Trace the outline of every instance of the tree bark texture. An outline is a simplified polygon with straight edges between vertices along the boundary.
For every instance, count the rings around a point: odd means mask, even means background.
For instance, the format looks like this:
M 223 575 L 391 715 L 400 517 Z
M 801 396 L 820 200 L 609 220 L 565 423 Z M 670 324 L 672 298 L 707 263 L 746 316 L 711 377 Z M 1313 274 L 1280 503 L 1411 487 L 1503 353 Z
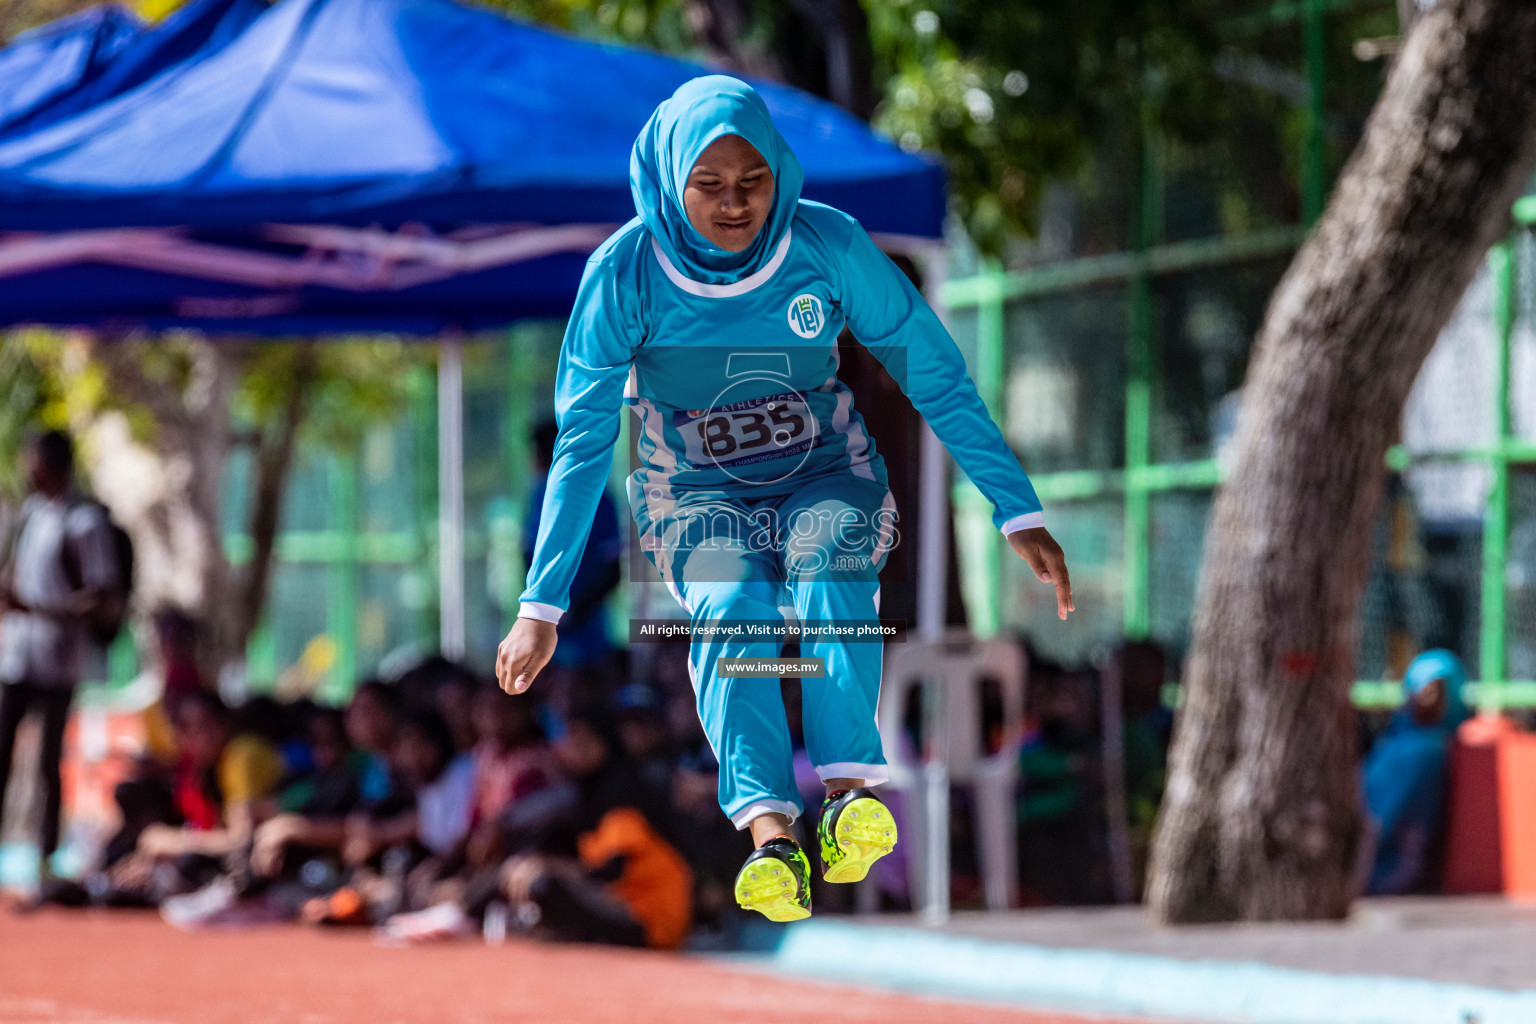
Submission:
M 1509 226 L 1509 209 L 1536 162 L 1536 6 L 1517 0 L 1443 0 L 1417 18 L 1323 217 L 1277 287 L 1255 345 L 1237 431 L 1233 473 L 1217 495 L 1205 547 L 1183 707 L 1171 756 L 1171 774 L 1155 839 L 1148 903 L 1164 923 L 1338 918 L 1348 912 L 1360 830 L 1354 734 L 1348 697 L 1357 639 L 1356 609 L 1368 571 L 1369 536 L 1382 488 L 1385 452 L 1398 433 L 1405 399 L 1419 368 L 1487 250 Z
M 249 533 L 252 539 L 252 555 L 241 580 L 241 599 L 236 606 L 233 641 L 241 654 L 264 609 L 269 589 L 282 502 L 291 467 L 299 427 L 303 421 L 316 371 L 313 344 L 306 344 L 296 353 L 281 412 L 275 423 L 264 426 L 258 436 L 253 500 L 251 505 Z
M 135 547 L 134 607 L 141 615 L 174 606 L 192 613 L 201 623 L 200 660 L 215 673 L 226 663 L 244 656 L 238 602 L 229 599 L 232 570 L 224 553 L 221 494 L 225 469 L 234 440 L 229 423 L 229 406 L 238 378 L 240 361 L 236 343 L 189 342 L 190 374 L 181 386 L 148 378 L 141 367 L 142 347 L 153 342 L 103 337 L 92 346 L 92 357 L 103 369 L 115 395 L 148 411 L 156 425 L 152 452 L 131 439 L 123 417 L 103 417 L 78 425 L 92 430 L 96 457 L 90 467 L 93 486 L 132 537 Z

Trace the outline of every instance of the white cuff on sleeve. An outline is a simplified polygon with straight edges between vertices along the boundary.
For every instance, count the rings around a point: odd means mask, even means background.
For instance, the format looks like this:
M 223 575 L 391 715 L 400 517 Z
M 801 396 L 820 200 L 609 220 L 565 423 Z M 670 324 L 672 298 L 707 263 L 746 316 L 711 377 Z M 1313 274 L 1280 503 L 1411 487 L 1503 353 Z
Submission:
M 529 618 L 558 624 L 563 614 L 563 610 L 546 603 L 527 601 L 521 601 L 519 605 L 518 618 Z
M 1003 523 L 1000 529 L 1004 536 L 1026 529 L 1044 527 L 1044 516 L 1042 510 L 1013 517 Z
M 768 799 L 755 802 L 730 816 L 730 819 L 738 831 L 746 830 L 754 818 L 770 813 L 782 814 L 788 818 L 791 824 L 796 820 L 801 812 L 801 808 L 791 802 L 774 799 Z

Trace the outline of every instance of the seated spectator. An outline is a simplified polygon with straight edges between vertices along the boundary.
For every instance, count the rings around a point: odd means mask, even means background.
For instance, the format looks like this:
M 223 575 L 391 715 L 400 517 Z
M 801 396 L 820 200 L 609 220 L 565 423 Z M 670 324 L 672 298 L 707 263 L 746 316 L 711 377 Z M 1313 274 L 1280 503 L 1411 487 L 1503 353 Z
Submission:
M 558 846 L 551 852 L 523 855 L 509 860 L 501 872 L 501 889 L 513 908 L 513 920 L 537 937 L 672 949 L 682 945 L 691 924 L 692 875 L 681 855 L 661 837 L 661 796 L 648 788 L 622 750 L 612 723 L 599 714 L 577 713 L 570 717 L 566 734 L 555 750 L 562 768 L 576 783 L 579 795 L 570 823 L 576 856 L 562 856 Z
M 360 923 L 379 920 L 403 909 L 414 909 L 430 904 L 434 889 L 460 861 L 462 846 L 469 832 L 474 796 L 474 764 L 468 756 L 456 753 L 449 728 L 435 711 L 419 710 L 403 717 L 396 732 L 393 765 L 403 789 L 411 793 L 411 805 L 390 817 L 351 816 L 346 822 L 342 856 L 351 871 L 346 887 L 305 907 L 304 919 L 318 923 Z
M 120 825 L 101 852 L 99 868 L 108 869 L 133 851 L 143 830 L 155 823 L 178 824 L 173 784 L 178 755 L 171 721 L 177 704 L 185 695 L 202 691 L 205 685 L 195 660 L 197 627 L 195 621 L 178 610 L 169 609 L 156 614 L 154 622 L 162 694 L 141 713 L 146 748 L 128 777 L 114 788 L 114 799 L 120 813 Z
M 112 869 L 111 883 L 119 898 L 135 895 L 150 903 L 193 889 L 220 873 L 223 857 L 242 849 L 254 833 L 261 803 L 274 792 L 282 773 L 281 759 L 267 742 L 257 737 L 235 732 L 231 711 L 210 691 L 189 693 L 177 703 L 173 724 L 180 757 L 175 780 L 175 811 L 183 825 L 160 823 L 144 828 L 132 853 Z
M 341 710 L 305 702 L 294 706 L 304 713 L 302 732 L 287 743 L 289 764 L 296 760 L 292 752 L 302 745 L 304 770 L 290 773 L 275 795 L 262 803 L 263 824 L 257 828 L 250 846 L 225 859 L 223 873 L 197 892 L 169 899 L 161 905 L 162 916 L 177 927 L 190 928 L 235 920 L 244 922 L 292 919 L 307 900 L 333 892 L 341 882 L 342 862 L 335 846 L 346 838 L 340 823 L 361 804 L 359 780 L 367 757 L 352 749 Z
M 457 852 L 468 835 L 473 815 L 476 777 L 473 758 L 457 751 L 449 726 L 436 712 L 424 711 L 410 716 L 402 722 L 396 745 L 396 766 L 404 782 L 414 793 L 415 839 L 434 857 L 445 858 Z
M 154 630 L 162 683 L 161 696 L 142 712 L 147 754 L 162 764 L 172 767 L 177 759 L 171 724 L 175 704 L 180 697 L 204 689 L 204 680 L 196 662 L 197 624 L 191 617 L 173 608 L 162 611 L 154 617 Z
M 467 751 L 473 748 L 476 740 L 473 717 L 474 699 L 477 683 L 476 675 L 465 666 L 438 654 L 425 659 L 401 674 L 396 684 L 406 704 L 413 707 L 434 708 L 448 725 L 458 750 Z
M 492 888 L 481 893 L 475 883 L 460 901 L 397 917 L 386 924 L 386 934 L 395 939 L 420 941 L 470 933 L 473 920 L 495 894 L 510 900 L 514 927 L 542 938 L 676 949 L 685 938 L 691 921 L 691 872 L 681 856 L 662 836 L 661 822 L 666 814 L 664 795 L 648 787 L 623 752 L 613 722 L 603 715 L 578 712 L 570 717 L 565 735 L 555 745 L 556 758 L 575 785 L 545 818 L 530 851 L 514 856 L 488 875 Z
M 678 713 L 669 716 L 680 755 L 672 776 L 670 801 L 680 839 L 679 848 L 686 851 L 695 879 L 694 906 L 699 923 L 716 926 L 738 911 L 732 889 L 742 857 L 749 851 L 742 834 L 718 810 L 719 765 L 690 700 L 683 711 L 677 701 Z
M 474 725 L 474 705 L 477 686 L 475 677 L 465 669 L 443 675 L 434 694 L 436 709 L 447 725 L 454 740 L 456 750 L 463 752 L 473 751 L 477 738 Z
M 1100 713 L 1096 675 L 1089 669 L 1068 669 L 1040 656 L 1031 660 L 1030 699 L 1026 729 L 1019 750 L 1021 793 L 1018 800 L 1020 892 L 1022 905 L 1080 905 L 1106 902 L 1112 895 L 1100 793 L 1102 780 Z
M 409 795 L 401 793 L 390 761 L 400 717 L 400 702 L 397 692 L 388 685 L 372 679 L 359 685 L 344 715 L 345 734 L 353 749 L 345 764 L 355 786 L 357 799 L 340 810 L 334 808 L 294 809 L 281 813 L 262 824 L 255 834 L 250 867 L 259 878 L 276 878 L 290 868 L 289 850 L 297 850 L 306 856 L 326 852 L 339 855 L 347 839 L 347 816 L 384 819 L 409 808 Z
M 345 719 L 347 733 L 357 751 L 361 753 L 359 783 L 362 802 L 365 806 L 378 807 L 386 804 L 395 796 L 396 782 L 391 770 L 390 759 L 394 744 L 395 733 L 402 711 L 402 702 L 399 694 L 389 685 L 377 680 L 369 680 L 358 685 L 348 706 Z
M 644 683 L 631 683 L 620 689 L 615 699 L 618 734 L 623 746 L 623 753 L 642 775 L 647 784 L 661 791 L 669 786 L 677 760 L 661 697 L 654 688 Z
M 361 800 L 359 777 L 364 767 L 347 734 L 345 715 L 340 709 L 322 705 L 310 705 L 305 710 L 301 736 L 305 752 L 303 762 L 308 768 L 291 775 L 273 800 L 273 814 L 295 814 L 307 817 L 330 818 L 342 817 L 356 809 Z M 291 755 L 284 759 L 292 763 L 297 759 Z
M 518 804 L 533 794 L 552 786 L 559 776 L 536 718 L 536 706 L 527 700 L 507 696 L 496 684 L 485 684 L 476 694 L 474 713 L 478 741 L 474 751 L 475 779 L 474 831 L 466 850 L 471 868 L 484 868 L 497 862 L 509 852 L 507 830 L 515 825 Z
M 1422 653 L 1409 665 L 1404 678 L 1404 702 L 1368 754 L 1361 769 L 1363 793 L 1374 843 L 1374 855 L 1366 889 L 1368 894 L 1400 894 L 1412 892 L 1423 882 L 1425 862 L 1440 823 L 1440 812 L 1450 744 L 1466 712 L 1460 693 L 1467 676 L 1458 658 L 1448 650 L 1438 649 Z

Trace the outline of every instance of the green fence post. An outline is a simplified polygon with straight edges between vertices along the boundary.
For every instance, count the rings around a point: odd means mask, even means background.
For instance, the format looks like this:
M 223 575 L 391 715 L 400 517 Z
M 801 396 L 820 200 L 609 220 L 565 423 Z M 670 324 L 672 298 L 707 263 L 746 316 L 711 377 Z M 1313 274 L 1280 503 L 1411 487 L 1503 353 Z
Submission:
M 270 621 L 270 611 L 264 610 L 262 616 L 248 638 L 246 648 L 246 673 L 247 687 L 254 692 L 253 684 L 261 683 L 263 692 L 269 692 L 275 687 L 277 676 L 276 636 Z M 274 563 L 274 575 L 279 567 Z
M 421 591 L 433 594 L 430 600 L 423 600 L 416 616 L 416 641 L 429 649 L 436 648 L 439 628 L 436 597 L 437 509 L 437 428 L 435 367 L 417 366 L 410 371 L 408 391 L 411 437 L 411 458 L 413 529 L 419 539 L 418 556 L 412 568 Z M 428 578 L 434 581 L 430 588 L 423 584 Z
M 1006 365 L 1005 311 L 1004 298 L 1007 276 L 995 260 L 987 260 L 982 271 L 983 290 L 977 308 L 977 380 L 978 392 L 995 422 L 1004 408 L 1003 396 Z M 979 566 L 982 576 L 981 591 L 990 598 L 981 607 L 967 608 L 974 632 L 983 637 L 995 635 L 1002 626 L 1003 580 L 1002 565 L 1004 539 L 995 531 L 989 531 Z
M 1514 319 L 1514 253 L 1511 241 L 1507 238 L 1490 249 L 1489 262 L 1494 284 L 1494 315 L 1497 337 L 1495 389 L 1495 436 L 1490 455 L 1493 479 L 1488 498 L 1484 527 L 1480 626 L 1479 705 L 1484 712 L 1496 713 L 1502 709 L 1506 666 L 1505 580 L 1509 516 L 1509 446 L 1511 430 L 1510 377 L 1511 343 Z
M 338 543 L 330 562 L 327 615 L 327 631 L 336 646 L 336 657 L 326 689 L 326 696 L 333 702 L 339 702 L 349 696 L 355 679 L 357 660 L 357 580 L 359 541 L 359 460 L 355 451 L 335 454 L 330 461 L 331 530 Z
M 518 324 L 508 332 L 506 343 L 507 366 L 505 399 L 507 404 L 505 447 L 507 486 L 500 489 L 511 503 L 513 522 L 518 535 L 513 541 L 515 556 L 521 563 L 521 541 L 528 488 L 524 485 L 531 473 L 531 447 L 529 439 L 534 423 L 532 413 L 533 398 L 526 374 L 535 342 L 528 324 Z M 502 609 L 504 631 L 510 631 L 517 617 L 515 593 Z M 521 571 L 514 585 L 521 592 L 523 581 Z
M 1151 460 L 1151 423 L 1153 319 L 1150 252 L 1159 234 L 1160 187 L 1156 136 L 1149 111 L 1144 111 L 1139 174 L 1136 237 L 1137 266 L 1130 281 L 1130 320 L 1127 339 L 1127 376 L 1125 398 L 1125 572 L 1123 602 L 1125 636 L 1129 639 L 1145 639 L 1150 628 L 1150 495 L 1145 475 Z

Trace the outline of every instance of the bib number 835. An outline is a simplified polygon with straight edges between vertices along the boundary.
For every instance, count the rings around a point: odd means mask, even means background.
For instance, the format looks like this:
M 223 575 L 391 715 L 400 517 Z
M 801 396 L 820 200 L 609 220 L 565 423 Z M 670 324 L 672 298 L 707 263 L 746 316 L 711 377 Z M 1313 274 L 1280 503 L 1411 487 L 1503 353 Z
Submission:
M 711 459 L 727 458 L 739 452 L 745 454 L 770 446 L 785 448 L 801 440 L 806 432 L 806 417 L 792 410 L 788 401 L 769 401 L 761 410 L 749 410 L 715 413 L 697 421 L 696 428 L 704 454 Z

